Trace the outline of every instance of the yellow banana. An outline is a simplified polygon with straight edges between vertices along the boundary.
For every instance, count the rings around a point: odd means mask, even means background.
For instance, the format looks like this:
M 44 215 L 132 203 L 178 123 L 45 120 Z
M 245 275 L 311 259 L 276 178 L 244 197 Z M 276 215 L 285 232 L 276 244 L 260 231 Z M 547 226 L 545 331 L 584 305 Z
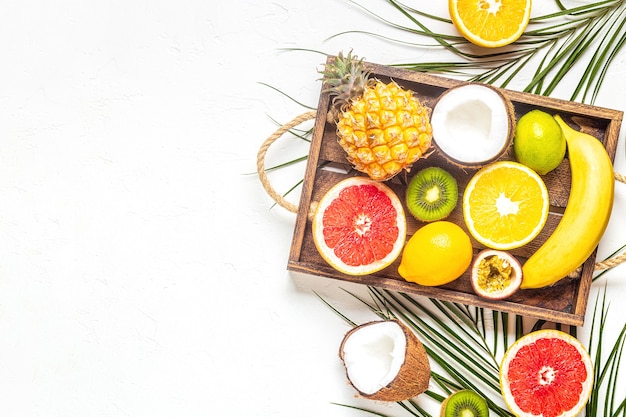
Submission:
M 561 127 L 567 143 L 571 173 L 571 186 L 569 199 L 561 220 L 552 234 L 546 241 L 523 265 L 523 277 L 522 288 L 541 288 L 555 283 L 577 269 L 594 251 L 603 235 L 609 220 L 613 204 L 614 192 L 614 178 L 611 160 L 601 142 L 592 136 L 575 130 L 566 124 L 557 114 L 555 118 Z

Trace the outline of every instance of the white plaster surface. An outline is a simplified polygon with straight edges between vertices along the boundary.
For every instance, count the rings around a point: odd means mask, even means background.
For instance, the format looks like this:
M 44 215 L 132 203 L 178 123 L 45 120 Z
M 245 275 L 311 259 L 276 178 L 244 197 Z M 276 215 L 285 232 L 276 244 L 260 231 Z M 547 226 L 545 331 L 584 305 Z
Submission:
M 4 3 L 0 13 L 0 322 L 0 415 L 13 417 L 266 416 L 355 416 L 364 414 L 332 403 L 363 405 L 398 416 L 407 414 L 394 405 L 372 404 L 357 399 L 347 384 L 336 352 L 347 326 L 313 294 L 315 289 L 357 320 L 374 318 L 339 289 L 363 290 L 330 280 L 298 276 L 285 270 L 296 216 L 272 204 L 255 175 L 257 148 L 277 127 L 305 110 L 261 82 L 271 85 L 315 108 L 320 87 L 317 71 L 324 58 L 311 52 L 286 52 L 280 48 L 306 48 L 331 53 L 352 48 L 372 62 L 387 63 L 436 57 L 437 50 L 411 48 L 357 35 L 326 39 L 344 30 L 366 30 L 394 34 L 349 1 L 336 0 L 230 1 L 226 2 L 118 0 L 99 2 L 28 0 Z M 609 272 L 592 294 L 606 282 L 612 306 L 609 328 L 617 332 L 623 324 L 626 266 Z M 603 257 L 624 244 L 626 186 L 617 184 L 614 216 L 599 249 Z M 596 104 L 623 110 L 625 82 L 622 66 L 616 64 Z M 295 140 L 278 141 L 268 155 L 268 166 L 306 153 L 307 146 Z M 270 175 L 276 188 L 284 191 L 303 176 L 304 164 Z M 617 171 L 626 172 L 623 133 L 615 160 Z M 397 17 L 385 2 L 366 0 L 365 6 Z M 442 5 L 430 5 L 436 13 L 446 11 Z M 624 51 L 615 62 L 624 62 Z

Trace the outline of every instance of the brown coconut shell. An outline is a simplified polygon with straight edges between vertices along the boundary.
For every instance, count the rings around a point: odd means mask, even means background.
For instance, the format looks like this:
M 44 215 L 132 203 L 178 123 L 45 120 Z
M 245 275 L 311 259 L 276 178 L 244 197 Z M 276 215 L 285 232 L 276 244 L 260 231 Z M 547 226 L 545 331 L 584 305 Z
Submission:
M 350 383 L 360 396 L 373 400 L 393 402 L 402 401 L 412 398 L 426 391 L 428 387 L 431 373 L 430 365 L 426 351 L 423 345 L 413 332 L 405 324 L 398 320 L 388 320 L 397 323 L 404 333 L 406 341 L 405 360 L 396 376 L 389 384 L 373 394 L 366 394 L 358 390 L 350 380 L 345 363 L 346 375 Z M 348 338 L 355 332 L 363 327 L 381 323 L 381 321 L 372 321 L 358 326 L 347 332 L 342 341 L 339 352 L 342 363 L 344 360 L 344 346 Z
M 469 162 L 459 160 L 445 153 L 437 144 L 435 133 L 433 130 L 432 145 L 436 152 L 453 165 L 463 169 L 479 169 L 506 156 L 510 155 L 516 127 L 517 120 L 516 119 L 514 106 L 511 100 L 502 93 L 499 89 L 488 84 L 473 82 L 464 82 L 443 92 L 437 99 L 434 104 L 431 113 L 431 118 L 439 101 L 449 93 L 459 88 L 469 85 L 478 85 L 489 89 L 496 93 L 502 100 L 506 108 L 509 128 L 506 141 L 500 152 L 490 158 L 477 162 Z

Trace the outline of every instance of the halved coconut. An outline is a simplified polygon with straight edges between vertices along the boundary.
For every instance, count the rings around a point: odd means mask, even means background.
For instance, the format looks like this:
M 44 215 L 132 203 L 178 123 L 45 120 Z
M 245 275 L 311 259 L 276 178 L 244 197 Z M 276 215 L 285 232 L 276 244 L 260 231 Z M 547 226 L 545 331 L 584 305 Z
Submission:
M 522 267 L 519 261 L 511 254 L 506 251 L 487 249 L 478 253 L 472 265 L 471 272 L 471 280 L 472 286 L 476 294 L 482 297 L 494 300 L 501 300 L 509 297 L 515 293 L 520 287 L 523 277 Z
M 354 328 L 345 335 L 340 347 L 340 357 L 343 362 L 349 382 L 358 391 L 361 396 L 374 400 L 387 401 L 403 401 L 423 393 L 428 387 L 430 376 L 430 366 L 426 352 L 422 344 L 408 327 L 399 321 L 395 320 L 369 322 Z
M 512 102 L 498 90 L 488 85 L 473 83 L 465 83 L 448 90 L 439 97 L 432 111 L 431 120 L 434 146 L 450 161 L 462 167 L 478 168 L 496 160 L 510 149 L 514 134 L 516 121 Z

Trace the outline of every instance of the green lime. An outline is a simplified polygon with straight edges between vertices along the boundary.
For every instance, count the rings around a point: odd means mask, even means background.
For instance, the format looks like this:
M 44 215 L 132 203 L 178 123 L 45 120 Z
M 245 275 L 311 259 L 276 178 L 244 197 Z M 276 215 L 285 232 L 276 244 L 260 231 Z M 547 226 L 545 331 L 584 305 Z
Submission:
M 565 155 L 566 149 L 566 142 L 560 127 L 554 118 L 549 114 L 543 111 L 535 109 L 530 111 L 522 116 L 517 123 L 513 147 L 514 153 L 517 161 L 531 168 L 541 175 L 544 175 L 556 168 L 562 161 Z

